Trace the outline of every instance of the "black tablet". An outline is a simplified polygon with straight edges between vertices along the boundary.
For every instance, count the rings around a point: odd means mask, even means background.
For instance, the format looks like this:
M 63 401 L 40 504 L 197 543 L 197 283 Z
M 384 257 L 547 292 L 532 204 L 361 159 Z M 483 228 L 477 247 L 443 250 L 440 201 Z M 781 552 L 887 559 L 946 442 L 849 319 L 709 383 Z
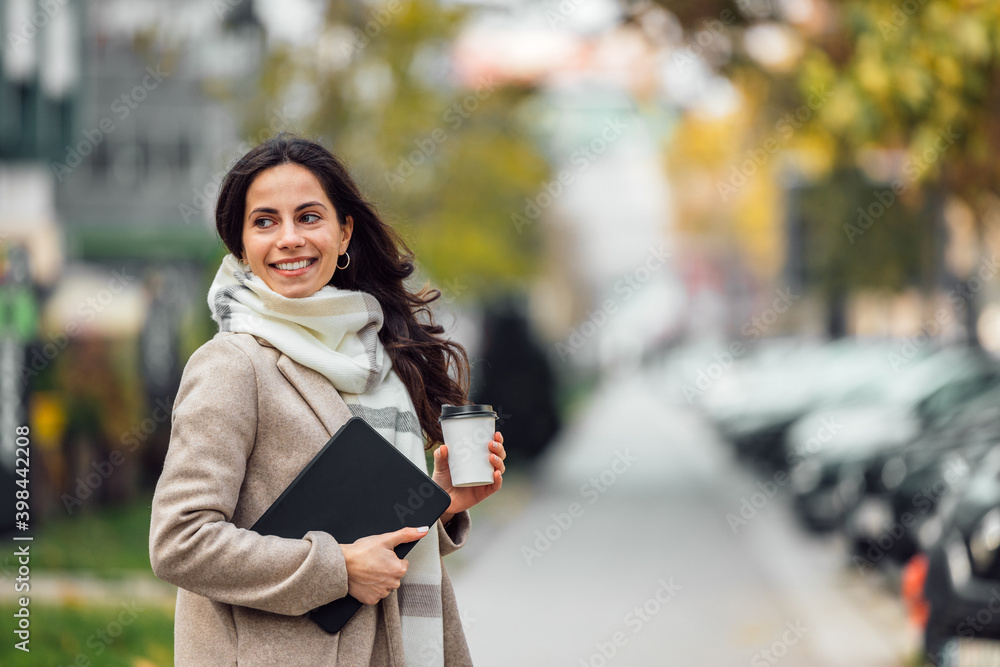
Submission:
M 297 476 L 252 527 L 257 533 L 299 539 L 311 530 L 328 532 L 342 545 L 367 536 L 395 531 L 404 527 L 433 526 L 451 503 L 450 496 L 428 476 L 362 419 L 355 417 L 346 422 Z M 337 633 L 363 604 L 349 595 L 311 611 L 309 616 L 328 633 Z M 395 552 L 401 559 L 414 547 L 415 541 L 396 545 Z

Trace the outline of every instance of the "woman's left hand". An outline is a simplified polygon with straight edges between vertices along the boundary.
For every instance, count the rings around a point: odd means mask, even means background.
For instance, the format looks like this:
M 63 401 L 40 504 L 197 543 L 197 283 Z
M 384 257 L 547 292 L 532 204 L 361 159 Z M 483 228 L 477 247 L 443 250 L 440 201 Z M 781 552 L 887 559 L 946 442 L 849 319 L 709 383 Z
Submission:
M 434 453 L 434 468 L 432 479 L 451 496 L 451 504 L 441 518 L 442 523 L 447 523 L 453 515 L 468 509 L 498 491 L 502 485 L 502 475 L 505 471 L 504 461 L 506 454 L 503 444 L 503 435 L 498 431 L 494 433 L 493 441 L 489 444 L 490 460 L 494 468 L 492 484 L 468 487 L 453 487 L 448 460 L 448 446 L 442 444 Z

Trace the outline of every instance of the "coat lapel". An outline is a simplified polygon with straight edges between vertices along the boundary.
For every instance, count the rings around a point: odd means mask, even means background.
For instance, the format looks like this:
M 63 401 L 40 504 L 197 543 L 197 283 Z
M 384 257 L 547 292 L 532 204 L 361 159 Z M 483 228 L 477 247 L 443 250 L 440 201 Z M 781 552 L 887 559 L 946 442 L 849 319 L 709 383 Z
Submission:
M 312 409 L 331 436 L 352 417 L 351 412 L 334 386 L 326 377 L 316 371 L 298 363 L 282 353 L 277 362 L 278 369 L 300 394 L 304 400 Z

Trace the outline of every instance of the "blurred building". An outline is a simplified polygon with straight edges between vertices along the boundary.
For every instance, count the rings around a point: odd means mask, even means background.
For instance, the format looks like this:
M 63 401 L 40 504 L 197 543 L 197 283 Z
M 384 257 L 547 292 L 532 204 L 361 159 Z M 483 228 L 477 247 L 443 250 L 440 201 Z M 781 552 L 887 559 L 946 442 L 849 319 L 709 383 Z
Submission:
M 23 416 L 36 422 L 41 456 L 32 473 L 52 488 L 51 497 L 124 498 L 156 476 L 169 433 L 169 410 L 189 343 L 203 338 L 209 321 L 203 286 L 222 250 L 210 221 L 221 176 L 243 148 L 285 128 L 282 114 L 272 113 L 270 126 L 249 134 L 239 121 L 246 112 L 232 100 L 251 98 L 264 46 L 264 34 L 251 1 L 200 2 L 83 0 L 3 0 L 0 4 L 0 34 L 6 35 L 0 59 L 0 248 L 25 247 L 41 324 L 18 362 L 24 386 L 35 393 Z M 80 487 L 94 463 L 101 464 L 115 450 L 128 452 L 122 469 L 93 490 Z M 0 423 L 5 414 L 0 388 Z
M 0 31 L 5 37 L 0 56 L 0 243 L 26 245 L 30 250 L 30 269 L 35 280 L 46 284 L 54 279 L 61 261 L 61 255 L 55 203 L 55 181 L 47 168 L 48 162 L 57 157 L 62 146 L 71 139 L 79 112 L 81 84 L 79 67 L 82 27 L 80 6 L 71 3 L 50 15 L 31 0 L 6 0 L 0 6 Z
M 252 12 L 252 2 L 236 3 L 171 2 L 164 0 L 129 2 L 103 0 L 86 3 L 82 54 L 80 112 L 75 131 L 50 166 L 58 181 L 57 202 L 65 224 L 68 248 L 76 259 L 102 261 L 156 263 L 182 264 L 214 254 L 212 227 L 208 224 L 219 178 L 212 175 L 225 168 L 226 154 L 241 140 L 237 112 L 227 100 L 251 87 L 263 46 L 263 33 Z
M 63 253 L 55 199 L 55 180 L 46 166 L 72 134 L 80 100 L 79 51 L 82 29 L 80 8 L 73 3 L 57 12 L 43 10 L 30 0 L 8 0 L 0 5 L 0 34 L 6 36 L 0 54 L 0 487 L 6 497 L 13 497 L 15 478 L 27 485 L 27 481 L 16 476 L 16 435 L 27 435 L 17 428 L 28 424 L 29 386 L 23 370 L 36 335 L 39 291 L 57 280 Z M 0 516 L 0 533 L 13 529 L 15 519 L 10 506 Z

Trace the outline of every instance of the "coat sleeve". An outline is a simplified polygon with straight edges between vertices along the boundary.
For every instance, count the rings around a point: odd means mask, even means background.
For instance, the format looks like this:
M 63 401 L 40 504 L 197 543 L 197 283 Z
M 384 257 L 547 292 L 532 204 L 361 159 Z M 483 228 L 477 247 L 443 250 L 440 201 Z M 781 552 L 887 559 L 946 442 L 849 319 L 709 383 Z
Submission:
M 231 523 L 243 483 L 247 460 L 254 445 L 257 425 L 258 389 L 253 363 L 245 353 L 223 337 L 214 339 L 197 350 L 186 366 L 174 405 L 169 450 L 153 496 L 149 542 L 151 566 L 159 578 L 212 600 L 287 615 L 299 615 L 348 594 L 348 577 L 343 552 L 331 534 L 313 530 L 300 539 L 265 536 Z
M 463 546 L 467 540 L 471 526 L 470 516 L 468 510 L 455 514 L 446 527 L 445 527 L 439 519 L 437 526 L 439 538 L 439 552 L 442 557 L 454 552 Z

